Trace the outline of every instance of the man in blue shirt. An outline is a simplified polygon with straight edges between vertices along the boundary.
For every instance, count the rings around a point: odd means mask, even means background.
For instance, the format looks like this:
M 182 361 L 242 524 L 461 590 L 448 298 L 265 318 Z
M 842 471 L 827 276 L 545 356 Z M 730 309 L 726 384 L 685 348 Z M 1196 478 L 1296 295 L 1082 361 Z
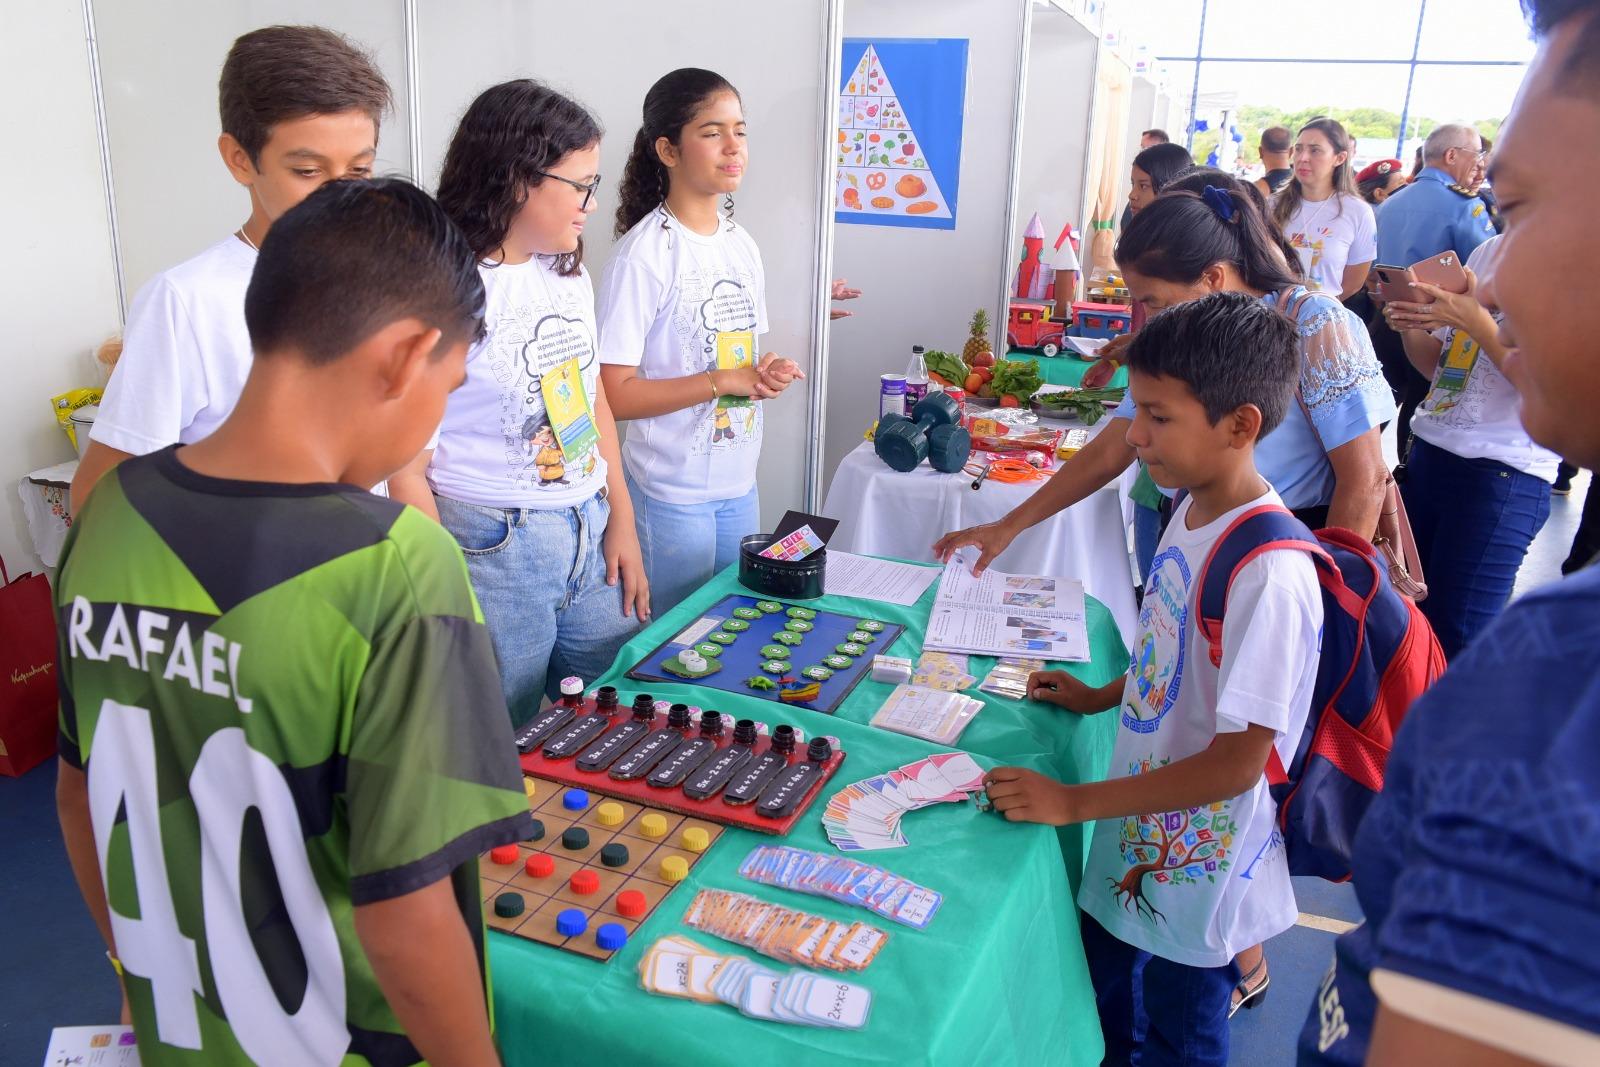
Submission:
M 1353 880 L 1367 922 L 1342 938 L 1301 1037 L 1302 1064 L 1600 1064 L 1600 794 L 1600 674 L 1593 667 L 1600 636 L 1600 567 L 1592 566 L 1521 598 L 1455 660 L 1442 680 L 1414 706 L 1396 739 L 1384 786 L 1356 835 Z M 1522 419 L 1532 438 L 1588 467 L 1600 466 L 1600 363 L 1592 339 L 1600 334 L 1600 300 L 1591 296 L 1593 250 L 1600 245 L 1600 214 L 1592 211 L 1590 178 L 1600 166 L 1600 0 L 1525 0 L 1541 42 L 1506 124 L 1492 172 L 1508 224 L 1493 277 L 1480 280 L 1479 297 L 1504 311 L 1500 338 L 1511 350 L 1503 367 L 1522 397 Z M 1552 280 L 1573 290 L 1574 299 L 1550 299 Z M 1554 142 L 1566 147 L 1554 156 L 1543 149 Z
M 1412 183 L 1403 187 L 1384 201 L 1377 213 L 1378 263 L 1406 267 L 1438 253 L 1454 250 L 1462 264 L 1477 246 L 1496 232 L 1486 207 L 1470 187 L 1483 153 L 1482 140 L 1477 131 L 1464 125 L 1443 125 L 1431 132 L 1423 147 L 1424 168 Z

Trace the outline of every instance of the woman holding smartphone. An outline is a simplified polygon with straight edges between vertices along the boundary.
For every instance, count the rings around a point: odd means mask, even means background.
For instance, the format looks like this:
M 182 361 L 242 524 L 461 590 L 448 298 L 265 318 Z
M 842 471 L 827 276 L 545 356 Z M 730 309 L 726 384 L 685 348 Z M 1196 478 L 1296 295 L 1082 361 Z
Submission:
M 763 404 L 804 375 L 793 361 L 768 353 L 757 358 L 756 339 L 767 330 L 764 269 L 754 238 L 732 218 L 732 194 L 739 188 L 748 159 L 746 123 L 739 94 L 727 80 L 708 70 L 685 68 L 668 73 L 651 87 L 644 101 L 643 118 L 622 178 L 615 230 L 620 238 L 604 271 L 598 295 L 601 377 L 617 419 L 632 421 L 622 455 L 653 600 L 658 610 L 668 609 L 738 558 L 740 539 L 760 529 L 756 468 L 763 431 Z

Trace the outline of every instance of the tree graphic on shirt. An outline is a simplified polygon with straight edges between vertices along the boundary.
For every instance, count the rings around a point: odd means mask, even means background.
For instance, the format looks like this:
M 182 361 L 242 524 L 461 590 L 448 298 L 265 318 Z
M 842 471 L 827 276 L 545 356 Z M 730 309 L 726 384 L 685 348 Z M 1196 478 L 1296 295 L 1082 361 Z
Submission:
M 1153 878 L 1156 884 L 1182 886 L 1215 881 L 1232 867 L 1229 855 L 1237 828 L 1225 801 L 1179 811 L 1127 816 L 1121 822 L 1120 855 L 1128 866 L 1121 878 L 1107 878 L 1113 897 L 1127 909 L 1153 922 L 1166 916 L 1154 906 L 1147 892 L 1147 879 Z M 1165 758 L 1153 764 L 1150 759 L 1129 763 L 1129 776 L 1148 772 L 1171 761 Z

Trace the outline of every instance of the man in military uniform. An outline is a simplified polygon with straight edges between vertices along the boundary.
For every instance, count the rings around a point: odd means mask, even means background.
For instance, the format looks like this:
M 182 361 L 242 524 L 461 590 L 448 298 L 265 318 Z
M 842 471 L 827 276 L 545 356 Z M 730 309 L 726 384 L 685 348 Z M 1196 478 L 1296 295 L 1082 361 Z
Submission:
M 1428 136 L 1421 152 L 1425 166 L 1411 183 L 1390 194 L 1377 210 L 1377 263 L 1405 268 L 1433 255 L 1453 250 L 1462 264 L 1476 247 L 1496 232 L 1486 205 L 1476 195 L 1472 185 L 1484 154 L 1481 136 L 1471 127 L 1451 124 L 1438 127 Z M 1397 423 L 1398 440 L 1402 460 L 1407 449 L 1411 414 L 1426 394 L 1429 383 L 1408 361 L 1399 337 L 1380 314 L 1373 315 L 1368 324 L 1373 346 L 1400 406 Z
M 1412 183 L 1387 198 L 1377 214 L 1378 247 L 1377 263 L 1406 267 L 1435 254 L 1453 250 L 1463 264 L 1474 248 L 1496 232 L 1486 207 L 1471 186 L 1483 152 L 1482 140 L 1477 131 L 1465 125 L 1444 125 L 1431 132 L 1423 147 L 1424 168 Z

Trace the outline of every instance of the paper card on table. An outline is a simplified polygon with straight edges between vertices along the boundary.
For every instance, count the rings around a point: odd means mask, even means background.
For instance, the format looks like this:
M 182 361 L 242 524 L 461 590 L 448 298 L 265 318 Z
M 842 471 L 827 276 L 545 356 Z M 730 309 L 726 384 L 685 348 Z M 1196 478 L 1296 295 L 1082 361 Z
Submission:
M 839 551 L 829 552 L 824 588 L 827 595 L 872 600 L 906 606 L 914 605 L 941 574 L 938 568 L 883 559 Z
M 774 543 L 807 525 L 825 545 L 830 541 L 838 526 L 840 520 L 791 510 L 786 512 L 774 530 L 773 537 Z

